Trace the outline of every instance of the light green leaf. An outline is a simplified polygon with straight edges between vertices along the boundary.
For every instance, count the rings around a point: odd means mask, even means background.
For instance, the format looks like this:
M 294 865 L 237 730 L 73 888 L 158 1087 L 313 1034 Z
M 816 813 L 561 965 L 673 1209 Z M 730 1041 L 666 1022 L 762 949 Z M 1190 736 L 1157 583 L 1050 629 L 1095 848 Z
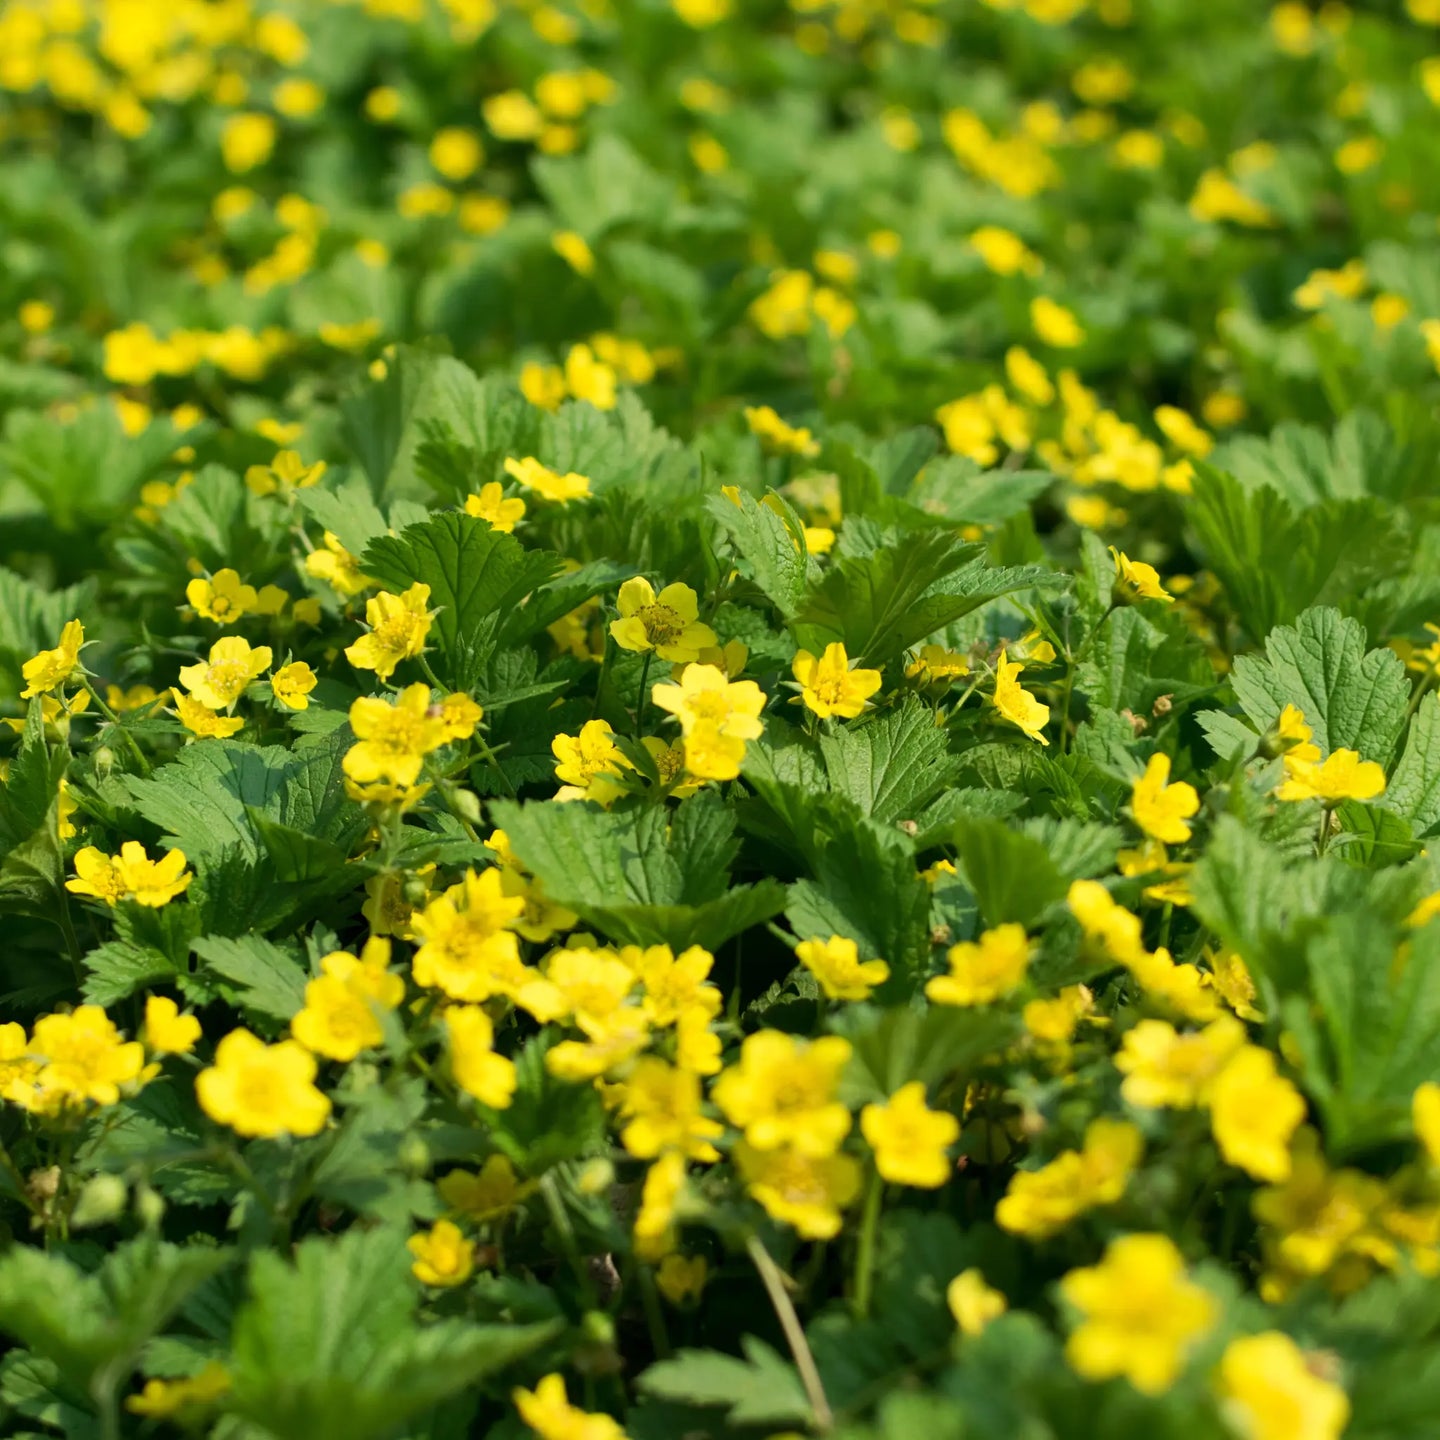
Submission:
M 653 1364 L 639 1377 L 638 1386 L 649 1395 L 684 1404 L 725 1408 L 733 1425 L 811 1424 L 811 1410 L 799 1377 L 791 1364 L 757 1338 L 747 1335 L 740 1340 L 745 1359 L 710 1350 L 680 1350 L 670 1359 Z
M 711 516 L 724 528 L 747 565 L 752 579 L 787 621 L 796 615 L 804 598 L 807 580 L 815 568 L 804 547 L 803 522 L 790 505 L 772 491 L 761 504 L 746 492 L 737 492 L 735 502 L 726 496 L 711 496 L 706 505 Z
M 865 723 L 852 722 L 837 730 L 822 732 L 819 742 L 832 789 L 854 801 L 864 813 L 883 823 L 915 819 L 927 803 L 954 781 L 962 763 L 949 753 L 947 732 L 936 725 L 932 708 L 917 699 L 911 698 Z
M 1440 696 L 1432 694 L 1424 699 L 1414 713 L 1403 752 L 1380 803 L 1409 820 L 1415 837 L 1423 837 L 1432 833 L 1440 822 Z
M 227 984 L 239 1005 L 264 1017 L 288 1021 L 303 1007 L 307 975 L 300 963 L 283 949 L 258 935 L 228 937 L 211 935 L 193 941 L 193 949 L 208 970 Z
M 1299 706 L 1314 733 L 1314 740 L 1324 755 L 1341 748 L 1357 750 L 1364 758 L 1388 765 L 1404 722 L 1410 690 L 1400 658 L 1387 647 L 1367 652 L 1364 627 L 1331 607 L 1308 610 L 1291 626 L 1278 627 L 1266 638 L 1264 655 L 1242 655 L 1235 662 L 1231 680 L 1238 700 L 1260 733 L 1270 728 L 1287 703 Z

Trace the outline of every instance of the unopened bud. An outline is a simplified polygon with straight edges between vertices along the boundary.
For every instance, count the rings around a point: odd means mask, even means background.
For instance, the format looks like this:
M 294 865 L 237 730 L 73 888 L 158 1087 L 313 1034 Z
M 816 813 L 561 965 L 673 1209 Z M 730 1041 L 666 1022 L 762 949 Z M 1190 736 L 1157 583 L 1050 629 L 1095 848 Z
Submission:
M 158 1192 L 146 1185 L 138 1190 L 135 1199 L 135 1211 L 142 1225 L 148 1230 L 157 1229 L 164 1217 L 167 1207 L 165 1200 Z
M 397 1160 L 402 1171 L 409 1176 L 416 1177 L 423 1176 L 430 1169 L 432 1157 L 429 1147 L 421 1136 L 411 1133 L 404 1136 L 400 1142 L 397 1152 Z
M 456 811 L 466 820 L 473 825 L 477 825 L 483 820 L 480 800 L 472 790 L 457 788 L 451 792 L 451 800 Z
M 82 1229 L 109 1223 L 119 1217 L 124 1211 L 128 1196 L 127 1185 L 120 1176 L 109 1174 L 98 1174 L 85 1184 L 78 1197 L 70 1218 L 71 1228 Z

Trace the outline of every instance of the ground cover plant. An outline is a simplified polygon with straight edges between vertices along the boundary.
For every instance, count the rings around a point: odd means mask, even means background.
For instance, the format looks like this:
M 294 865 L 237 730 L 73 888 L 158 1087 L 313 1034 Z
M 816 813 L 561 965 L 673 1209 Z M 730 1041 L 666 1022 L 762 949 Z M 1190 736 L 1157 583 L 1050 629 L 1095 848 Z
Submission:
M 0 7 L 0 515 L 0 1433 L 91 1440 L 181 1432 L 230 1440 L 653 1440 L 831 1436 L 846 1440 L 1433 1440 L 1440 1408 L 1440 194 L 1440 4 L 1146 0 L 6 0 Z

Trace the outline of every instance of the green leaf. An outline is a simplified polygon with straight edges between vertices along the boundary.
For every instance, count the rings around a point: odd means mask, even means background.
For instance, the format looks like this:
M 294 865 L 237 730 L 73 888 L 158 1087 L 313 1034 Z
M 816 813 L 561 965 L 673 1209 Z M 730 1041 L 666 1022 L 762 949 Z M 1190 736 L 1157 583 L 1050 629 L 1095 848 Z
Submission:
M 1405 720 L 1410 689 L 1401 660 L 1391 649 L 1367 650 L 1363 626 L 1330 607 L 1306 611 L 1293 626 L 1279 626 L 1266 637 L 1264 656 L 1247 655 L 1237 658 L 1231 677 L 1235 693 L 1247 715 L 1261 733 L 1270 728 L 1287 702 L 1300 707 L 1324 755 L 1345 747 L 1387 766 Z
M 545 1067 L 545 1055 L 561 1039 L 552 1029 L 528 1041 L 515 1058 L 517 1085 L 510 1107 L 487 1116 L 495 1141 L 523 1173 L 537 1175 L 557 1165 L 598 1152 L 605 1146 L 605 1115 L 597 1091 L 554 1078 Z
M 257 935 L 247 935 L 233 938 L 213 935 L 198 938 L 193 943 L 193 949 L 209 971 L 226 983 L 237 1003 L 247 1010 L 267 1018 L 288 1021 L 303 1007 L 307 975 L 300 963 L 280 947 Z
M 48 591 L 8 568 L 0 567 L 0 671 L 14 691 L 24 688 L 21 673 L 22 664 L 40 651 L 55 646 L 65 623 L 76 618 L 88 622 L 93 618 L 97 585 L 94 578 L 62 590 Z
M 928 464 L 910 495 L 911 503 L 928 514 L 939 516 L 956 525 L 999 526 L 1025 511 L 1055 482 L 1048 472 L 1004 470 L 982 472 L 974 462 L 964 457 L 952 456 Z
M 810 585 L 792 625 L 804 645 L 814 651 L 835 640 L 843 641 L 850 657 L 880 667 L 908 648 L 1001 595 L 1056 582 L 1056 577 L 1040 567 L 995 568 L 982 559 L 983 547 L 964 543 L 945 530 L 913 534 L 862 557 L 845 557 L 832 564 L 819 581 Z
M 1212 570 L 1216 573 L 1250 634 L 1258 639 L 1280 624 L 1292 621 L 1308 606 L 1344 603 L 1361 594 L 1372 581 L 1400 573 L 1406 563 L 1406 544 L 1393 508 L 1373 499 L 1329 500 L 1297 512 L 1278 491 L 1265 484 L 1249 490 L 1233 478 L 1201 462 L 1186 509 Z
M 249 1295 L 236 1316 L 232 1344 L 233 1412 L 279 1440 L 373 1440 L 399 1432 L 408 1419 L 526 1357 L 555 1337 L 563 1324 L 478 1326 L 456 1318 L 421 1327 L 414 1321 L 419 1292 L 412 1279 L 403 1231 L 356 1229 L 333 1241 L 314 1236 L 298 1245 L 291 1259 L 272 1251 L 257 1252 L 250 1261 Z
M 522 862 L 545 885 L 546 894 L 619 943 L 668 944 L 677 949 L 697 943 L 713 951 L 731 937 L 779 913 L 784 904 L 784 888 L 769 878 L 752 885 L 728 887 L 728 869 L 735 852 L 734 817 L 717 796 L 697 796 L 678 807 L 671 821 L 663 809 L 618 807 L 608 812 L 584 803 L 571 804 L 495 802 L 491 812 Z
M 841 1096 L 851 1108 L 865 1103 L 885 1101 L 905 1084 L 918 1080 L 929 1088 L 974 1069 L 988 1057 L 1004 1049 L 1020 1031 L 1019 1017 L 999 1010 L 936 1006 L 919 1012 L 909 1006 L 885 1009 L 866 1004 L 846 1007 L 833 1021 L 833 1029 L 851 1043 L 853 1052 L 840 1086 Z
M 139 990 L 174 980 L 181 973 L 168 956 L 156 948 L 116 939 L 94 948 L 82 958 L 88 976 L 81 987 L 86 1002 L 108 1007 Z
M 1379 803 L 1410 821 L 1413 834 L 1422 838 L 1432 833 L 1440 823 L 1440 696 L 1432 694 L 1422 701 L 1413 715 L 1404 749 L 1386 790 Z
M 646 1393 L 660 1398 L 693 1405 L 726 1408 L 731 1425 L 811 1424 L 811 1409 L 796 1371 L 778 1353 L 749 1334 L 740 1340 L 745 1359 L 710 1350 L 681 1349 L 670 1359 L 653 1364 L 639 1377 L 638 1386 Z
M 737 491 L 734 502 L 726 496 L 711 496 L 706 503 L 710 515 L 724 528 L 749 569 L 751 578 L 787 621 L 797 615 L 805 595 L 808 577 L 816 569 L 803 544 L 803 522 L 788 502 L 773 492 L 768 492 L 763 504 L 747 493 Z
M 929 966 L 929 887 L 917 872 L 913 850 L 907 836 L 864 817 L 839 797 L 830 797 L 818 814 L 812 879 L 800 879 L 791 886 L 785 915 L 799 939 L 841 935 L 854 940 L 865 958 L 883 958 L 891 966 L 890 992 L 908 995 Z
M 965 879 L 974 893 L 986 926 L 993 927 L 1010 921 L 1032 927 L 1046 910 L 1065 895 L 1067 883 L 1045 844 L 1000 820 L 978 817 L 962 821 L 955 828 L 954 840 Z
M 507 625 L 515 624 L 512 613 L 534 590 L 556 576 L 561 559 L 551 552 L 526 550 L 514 537 L 492 529 L 486 522 L 461 513 L 443 513 L 405 530 L 400 536 L 382 536 L 373 541 L 363 556 L 363 570 L 397 594 L 420 582 L 430 587 L 429 607 L 439 611 L 431 632 L 438 654 L 433 664 L 443 681 L 460 691 L 473 689 Z
M 230 1263 L 231 1251 L 209 1248 L 186 1248 L 146 1238 L 122 1242 L 105 1257 L 95 1274 L 86 1274 L 68 1259 L 25 1245 L 14 1246 L 0 1260 L 0 1329 L 55 1365 L 66 1379 L 90 1392 L 98 1402 L 113 1395 L 132 1369 L 145 1341 L 161 1331 L 192 1290 Z
M 933 709 L 913 697 L 869 721 L 822 732 L 819 742 L 832 789 L 856 803 L 863 813 L 883 822 L 914 820 L 926 804 L 954 781 L 963 763 L 949 753 L 947 730 L 936 726 Z
M 298 503 L 326 530 L 334 534 L 349 553 L 360 555 L 374 538 L 387 532 L 388 527 L 384 516 L 373 500 L 370 489 L 361 476 L 351 473 L 335 484 L 327 475 L 321 484 L 296 491 Z

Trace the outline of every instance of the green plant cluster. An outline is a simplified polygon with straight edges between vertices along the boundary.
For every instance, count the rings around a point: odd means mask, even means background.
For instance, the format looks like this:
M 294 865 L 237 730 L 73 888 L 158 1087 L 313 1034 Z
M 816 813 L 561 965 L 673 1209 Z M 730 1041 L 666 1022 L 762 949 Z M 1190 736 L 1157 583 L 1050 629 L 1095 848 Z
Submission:
M 0 10 L 0 1418 L 3 1435 L 110 1440 L 176 1431 L 226 1440 L 1016 1440 L 1434 1440 L 1440 1403 L 1440 179 L 1440 5 L 1435 1 L 789 0 L 4 0 Z

